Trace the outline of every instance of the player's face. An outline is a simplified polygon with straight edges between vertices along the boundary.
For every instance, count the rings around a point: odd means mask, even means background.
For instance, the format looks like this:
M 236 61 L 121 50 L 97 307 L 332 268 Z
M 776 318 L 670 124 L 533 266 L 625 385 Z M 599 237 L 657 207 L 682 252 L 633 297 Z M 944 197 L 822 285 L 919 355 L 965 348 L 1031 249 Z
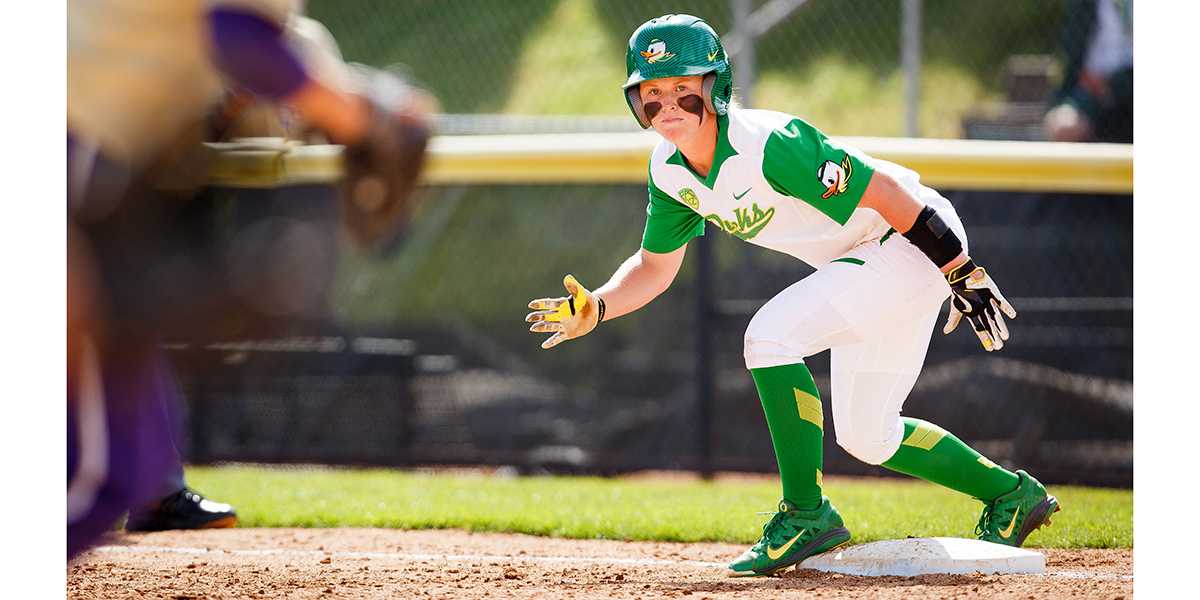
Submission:
M 713 116 L 707 112 L 702 99 L 702 76 L 687 76 L 657 79 L 641 82 L 639 90 L 644 110 L 654 129 L 664 137 L 673 142 L 694 135 L 699 129 L 704 120 Z

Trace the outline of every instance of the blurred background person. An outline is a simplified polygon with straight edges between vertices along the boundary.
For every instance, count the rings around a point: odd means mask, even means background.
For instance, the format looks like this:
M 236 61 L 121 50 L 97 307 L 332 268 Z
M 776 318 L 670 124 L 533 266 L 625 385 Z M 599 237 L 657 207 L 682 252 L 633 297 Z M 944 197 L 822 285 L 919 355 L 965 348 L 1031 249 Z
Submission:
M 1133 0 L 1073 0 L 1068 3 L 1060 40 L 1065 65 L 1062 82 L 1052 101 L 1043 123 L 1046 138 L 1052 141 L 1133 143 Z
M 189 143 L 178 146 L 221 100 L 226 84 L 288 107 L 335 143 L 345 144 L 345 174 L 337 209 L 350 239 L 370 249 L 397 233 L 408 211 L 406 205 L 423 161 L 428 128 L 423 116 L 401 104 L 406 85 L 382 70 L 361 73 L 353 86 L 332 85 L 316 76 L 284 32 L 300 5 L 289 0 L 189 0 L 158 4 L 114 0 L 68 3 L 68 465 L 68 559 L 87 547 L 131 506 L 130 530 L 231 524 L 236 517 L 230 506 L 210 502 L 186 487 L 172 433 L 178 393 L 160 344 L 165 336 L 202 339 L 254 334 L 290 312 L 286 303 L 267 316 L 261 303 L 264 286 L 274 289 L 273 299 L 305 286 L 304 254 L 282 262 L 272 259 L 306 247 L 303 228 L 281 231 L 266 239 L 234 240 L 241 252 L 218 257 L 212 253 L 212 232 L 195 214 L 194 203 L 168 201 L 190 196 L 156 194 L 153 183 L 178 156 L 169 153 L 173 146 L 196 151 Z M 245 264 L 263 263 L 247 273 Z
M 254 94 L 234 81 L 226 81 L 226 94 L 207 119 L 187 128 L 148 172 L 154 173 L 150 187 L 165 201 L 188 201 L 187 197 L 201 194 L 208 164 L 202 141 L 218 142 L 247 138 L 279 138 L 310 143 L 330 143 L 329 136 L 288 104 Z M 211 501 L 187 486 L 177 442 L 169 447 L 170 468 L 166 471 L 160 499 L 131 510 L 124 529 L 137 532 L 184 529 L 233 527 L 237 521 L 236 511 L 229 504 Z M 282 36 L 285 44 L 294 51 L 312 78 L 336 90 L 363 91 L 367 85 L 371 69 L 345 63 L 335 38 L 323 24 L 298 12 L 299 7 L 294 4 Z M 422 118 L 435 110 L 436 102 L 431 95 L 416 87 L 412 87 L 397 109 Z M 172 408 L 164 402 L 162 408 L 169 423 L 175 424 Z M 244 192 L 243 200 L 253 202 L 259 198 Z M 204 204 L 210 199 L 202 196 L 193 200 Z M 179 397 L 177 390 L 170 397 Z M 333 270 L 330 263 L 325 271 Z

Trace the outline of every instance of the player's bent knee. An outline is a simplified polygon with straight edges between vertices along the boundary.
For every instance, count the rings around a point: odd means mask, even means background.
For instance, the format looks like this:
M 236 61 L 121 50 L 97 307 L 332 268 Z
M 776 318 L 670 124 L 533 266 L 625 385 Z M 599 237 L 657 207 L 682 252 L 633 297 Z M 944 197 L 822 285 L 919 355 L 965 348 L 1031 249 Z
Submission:
M 745 333 L 743 343 L 743 353 L 746 365 L 750 369 L 770 367 L 804 362 L 805 357 L 820 352 L 801 340 L 793 339 L 780 339 L 777 328 L 773 329 L 753 321 Z
M 804 358 L 812 353 L 806 353 L 804 348 L 799 345 L 786 343 L 768 339 L 754 338 L 747 334 L 744 343 L 744 359 L 748 369 L 765 368 L 782 365 L 800 363 L 804 362 Z
M 890 443 L 886 440 L 870 440 L 852 436 L 838 436 L 837 443 L 852 456 L 865 463 L 872 465 L 880 465 L 892 457 L 896 450 L 896 445 Z

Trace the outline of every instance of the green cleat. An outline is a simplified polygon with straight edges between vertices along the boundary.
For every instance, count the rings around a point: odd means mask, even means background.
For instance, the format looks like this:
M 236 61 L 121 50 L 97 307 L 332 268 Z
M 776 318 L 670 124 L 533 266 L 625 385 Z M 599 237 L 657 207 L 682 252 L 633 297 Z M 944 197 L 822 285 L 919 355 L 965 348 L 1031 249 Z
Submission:
M 731 576 L 771 575 L 782 571 L 811 556 L 824 552 L 850 541 L 850 532 L 845 528 L 841 516 L 824 496 L 820 505 L 812 510 L 799 510 L 786 500 L 781 500 L 776 514 L 763 528 L 763 537 L 730 564 Z
M 978 539 L 985 541 L 1017 547 L 1021 546 L 1028 535 L 1041 526 L 1051 524 L 1050 518 L 1052 514 L 1060 510 L 1058 499 L 1047 493 L 1043 485 L 1023 470 L 1018 470 L 1019 484 L 1016 489 L 997 498 L 985 506 L 976 528 Z

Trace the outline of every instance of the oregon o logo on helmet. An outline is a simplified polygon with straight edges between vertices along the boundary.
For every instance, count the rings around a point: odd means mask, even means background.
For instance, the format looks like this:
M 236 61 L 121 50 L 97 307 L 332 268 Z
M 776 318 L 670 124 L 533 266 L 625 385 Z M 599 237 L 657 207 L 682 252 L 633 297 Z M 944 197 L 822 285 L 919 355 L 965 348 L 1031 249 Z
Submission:
M 643 128 L 651 127 L 650 119 L 643 109 L 638 85 L 643 81 L 672 77 L 702 76 L 704 81 L 702 98 L 706 109 L 718 115 L 726 115 L 732 95 L 732 79 L 731 68 L 717 33 L 702 18 L 684 14 L 671 14 L 652 19 L 638 27 L 630 37 L 626 53 L 627 79 L 623 87 L 630 110 Z

